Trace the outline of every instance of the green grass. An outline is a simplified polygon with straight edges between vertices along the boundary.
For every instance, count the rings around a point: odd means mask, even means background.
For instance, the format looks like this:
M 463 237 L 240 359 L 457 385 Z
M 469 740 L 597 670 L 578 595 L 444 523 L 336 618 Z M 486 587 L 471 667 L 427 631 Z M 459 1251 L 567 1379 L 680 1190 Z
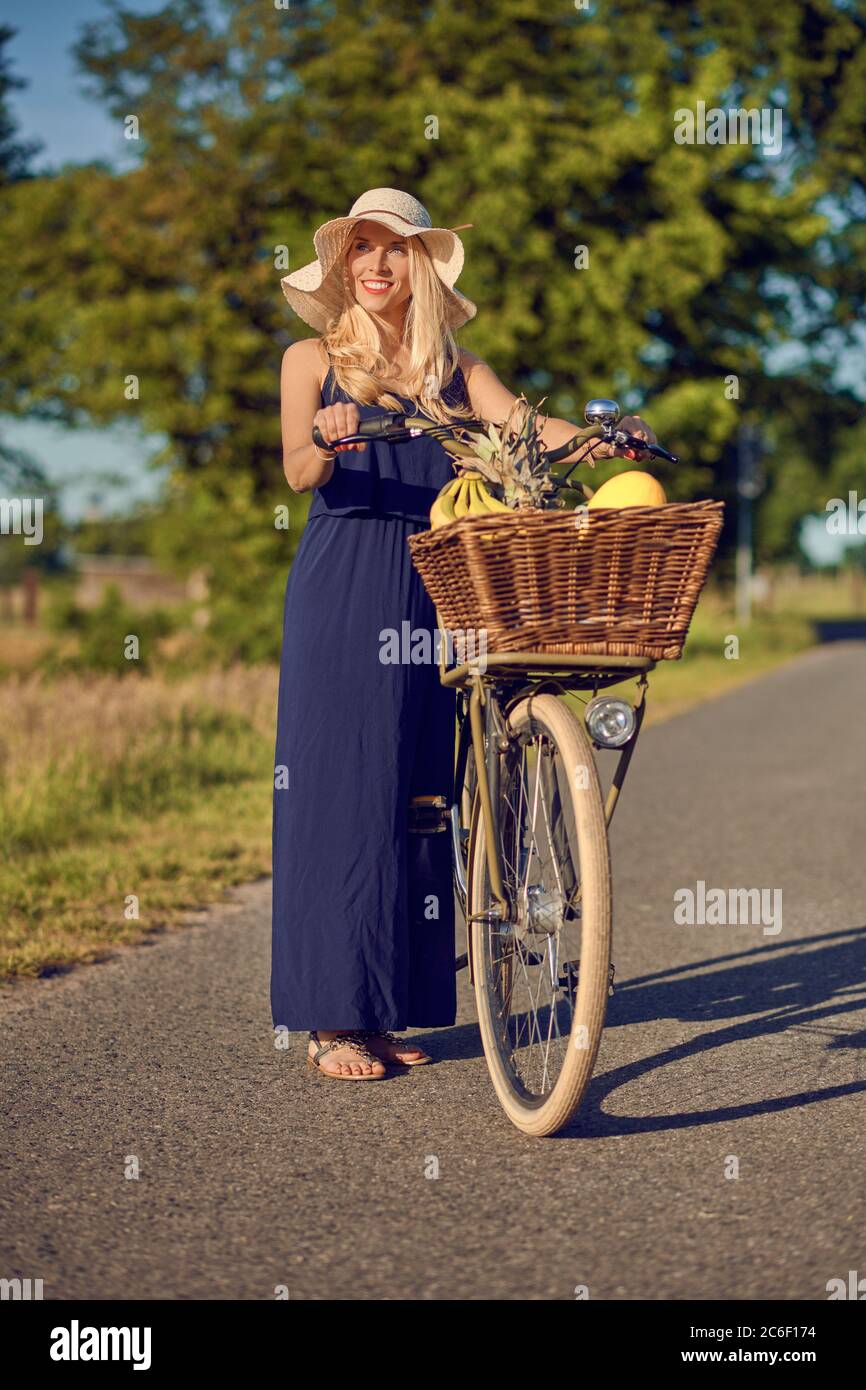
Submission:
M 775 578 L 766 607 L 757 608 L 750 623 L 741 626 L 735 617 L 730 596 L 724 597 L 712 589 L 703 594 L 693 619 L 683 654 L 679 661 L 661 661 L 649 677 L 647 724 L 669 718 L 693 706 L 731 690 L 789 660 L 816 643 L 816 620 L 861 618 L 866 621 L 860 585 L 847 577 L 820 575 L 805 578 L 792 574 Z M 736 647 L 729 639 L 737 638 Z
M 130 823 L 125 836 L 94 826 L 94 835 L 36 854 L 0 861 L 0 898 L 4 907 L 0 933 L 0 969 L 6 978 L 46 974 L 75 963 L 103 958 L 118 944 L 132 942 L 180 921 L 184 912 L 220 898 L 227 887 L 270 872 L 270 794 L 267 773 L 258 781 L 219 787 L 200 800 L 190 799 L 186 809 L 160 813 L 151 820 L 139 817 Z M 131 894 L 138 898 L 138 917 L 127 917 Z
M 681 660 L 659 662 L 649 677 L 647 725 L 671 717 L 697 704 L 731 690 L 785 662 L 814 644 L 814 627 L 803 614 L 785 613 L 754 618 L 749 625 L 739 629 L 732 617 L 719 602 L 708 598 L 695 615 Z
M 37 974 L 102 956 L 119 942 L 131 942 L 176 921 L 184 910 L 217 899 L 227 887 L 270 871 L 270 827 L 276 673 L 272 667 L 204 675 L 169 684 L 157 677 L 66 677 L 55 684 L 33 676 L 0 684 L 0 972 L 5 978 Z

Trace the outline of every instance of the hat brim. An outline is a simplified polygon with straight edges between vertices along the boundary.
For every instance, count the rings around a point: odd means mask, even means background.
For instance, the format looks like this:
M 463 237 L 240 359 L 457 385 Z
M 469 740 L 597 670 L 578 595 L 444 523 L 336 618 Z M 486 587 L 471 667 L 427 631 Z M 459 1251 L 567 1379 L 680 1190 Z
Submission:
M 340 264 L 340 258 L 352 227 L 364 220 L 383 224 L 403 237 L 420 236 L 443 287 L 445 294 L 449 327 L 456 328 L 469 321 L 477 312 L 477 305 L 452 287 L 463 267 L 465 251 L 461 239 L 451 229 L 418 227 L 390 211 L 383 210 L 333 219 L 320 227 L 313 237 L 318 259 L 282 278 L 280 282 L 285 297 L 293 309 L 307 324 L 323 332 L 330 320 L 342 310 L 344 300 Z

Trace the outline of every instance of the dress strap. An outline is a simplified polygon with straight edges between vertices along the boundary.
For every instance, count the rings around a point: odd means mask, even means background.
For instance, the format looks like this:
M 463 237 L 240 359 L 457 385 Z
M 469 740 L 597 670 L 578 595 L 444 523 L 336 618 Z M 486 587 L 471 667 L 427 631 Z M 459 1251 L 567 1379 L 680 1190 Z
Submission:
M 327 373 L 322 383 L 321 392 L 321 396 L 323 401 L 326 405 L 334 403 L 334 395 L 336 384 L 334 376 L 333 367 L 329 366 Z
M 467 406 L 471 406 L 465 375 L 461 366 L 458 362 L 455 372 L 455 378 L 459 372 L 460 382 L 460 386 L 463 403 Z
M 447 386 L 443 392 L 443 396 L 448 404 L 459 404 L 470 405 L 468 390 L 462 368 L 458 363 Z

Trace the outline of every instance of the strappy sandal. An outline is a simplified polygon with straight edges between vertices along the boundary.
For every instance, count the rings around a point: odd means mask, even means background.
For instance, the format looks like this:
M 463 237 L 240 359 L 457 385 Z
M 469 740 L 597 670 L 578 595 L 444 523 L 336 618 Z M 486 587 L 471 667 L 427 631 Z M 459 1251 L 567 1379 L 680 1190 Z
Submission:
M 358 1031 L 340 1033 L 321 1045 L 317 1032 L 311 1030 L 308 1038 L 319 1047 L 313 1056 L 307 1053 L 307 1065 L 330 1079 L 343 1079 L 353 1081 L 379 1080 L 385 1077 L 385 1063 L 368 1049 L 365 1044 L 366 1033 Z M 321 1058 L 329 1052 L 341 1048 L 349 1050 L 374 1066 L 377 1064 L 383 1068 L 382 1072 L 369 1072 L 358 1075 L 333 1071 L 321 1066 Z
M 378 1058 L 384 1065 L 403 1066 L 416 1066 L 431 1063 L 433 1058 L 411 1043 L 401 1038 L 396 1037 L 392 1031 L 372 1031 L 366 1030 L 363 1036 L 368 1039 L 380 1038 L 398 1046 L 404 1046 L 407 1051 L 416 1050 L 421 1052 L 421 1056 L 412 1060 L 390 1059 Z

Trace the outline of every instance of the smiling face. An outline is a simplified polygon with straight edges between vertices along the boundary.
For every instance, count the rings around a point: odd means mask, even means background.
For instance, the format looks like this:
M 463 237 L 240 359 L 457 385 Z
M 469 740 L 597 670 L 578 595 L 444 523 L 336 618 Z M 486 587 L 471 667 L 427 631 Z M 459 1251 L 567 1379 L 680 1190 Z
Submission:
M 411 295 L 410 272 L 410 255 L 406 239 L 401 237 L 389 228 L 372 221 L 362 221 L 353 230 L 346 253 L 346 263 L 355 298 L 364 308 L 394 320 L 401 316 Z

